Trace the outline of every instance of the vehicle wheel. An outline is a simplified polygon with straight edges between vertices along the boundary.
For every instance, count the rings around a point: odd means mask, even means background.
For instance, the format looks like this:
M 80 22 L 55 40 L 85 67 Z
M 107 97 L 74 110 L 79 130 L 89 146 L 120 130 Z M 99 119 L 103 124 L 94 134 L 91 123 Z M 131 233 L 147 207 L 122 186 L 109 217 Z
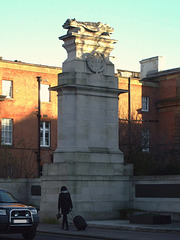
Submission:
M 25 240 L 31 240 L 35 237 L 36 233 L 36 229 L 34 229 L 30 231 L 22 234 Z

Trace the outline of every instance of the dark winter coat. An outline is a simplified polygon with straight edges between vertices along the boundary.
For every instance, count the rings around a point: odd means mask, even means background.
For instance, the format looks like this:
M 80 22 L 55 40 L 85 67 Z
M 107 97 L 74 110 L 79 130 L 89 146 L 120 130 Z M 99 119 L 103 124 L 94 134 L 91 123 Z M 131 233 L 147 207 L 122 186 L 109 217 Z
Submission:
M 71 198 L 70 193 L 66 190 L 62 191 L 61 191 L 60 195 L 59 193 L 58 206 L 58 210 L 62 209 L 61 210 L 61 212 L 64 216 L 64 214 L 68 214 L 73 207 Z

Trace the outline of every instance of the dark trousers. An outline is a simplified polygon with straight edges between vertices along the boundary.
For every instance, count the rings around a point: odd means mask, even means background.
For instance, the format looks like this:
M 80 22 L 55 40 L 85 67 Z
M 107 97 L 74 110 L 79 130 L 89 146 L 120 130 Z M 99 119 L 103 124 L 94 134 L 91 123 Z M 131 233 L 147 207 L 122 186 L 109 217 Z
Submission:
M 63 230 L 65 225 L 66 225 L 66 229 L 69 230 L 68 222 L 67 215 L 68 214 L 63 214 L 62 227 Z

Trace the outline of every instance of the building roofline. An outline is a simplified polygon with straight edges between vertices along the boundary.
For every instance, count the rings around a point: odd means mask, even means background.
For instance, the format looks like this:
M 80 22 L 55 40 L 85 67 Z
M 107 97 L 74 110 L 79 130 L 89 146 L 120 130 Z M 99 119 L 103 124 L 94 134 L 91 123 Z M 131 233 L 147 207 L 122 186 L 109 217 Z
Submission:
M 28 63 L 17 60 L 11 61 L 13 60 L 6 60 L 1 58 L 3 57 L 0 57 L 0 64 L 1 62 L 15 64 L 23 65 L 32 66 L 44 68 L 58 69 L 62 69 L 62 67 L 51 66 L 47 65 L 36 64 L 32 63 Z
M 146 80 L 150 79 L 155 78 L 169 74 L 171 74 L 180 73 L 180 68 L 172 68 L 174 69 L 170 69 L 161 71 L 155 73 L 147 74 L 147 76 L 141 80 L 145 80 L 148 79 Z
M 118 69 L 116 70 L 120 72 L 121 71 L 126 72 L 139 73 L 141 73 L 139 71 L 127 70 L 122 69 Z
M 116 76 L 124 78 L 123 77 L 128 78 L 126 77 L 130 77 L 136 79 L 140 79 L 140 72 L 136 71 L 125 70 L 121 69 L 117 69 L 117 71 Z

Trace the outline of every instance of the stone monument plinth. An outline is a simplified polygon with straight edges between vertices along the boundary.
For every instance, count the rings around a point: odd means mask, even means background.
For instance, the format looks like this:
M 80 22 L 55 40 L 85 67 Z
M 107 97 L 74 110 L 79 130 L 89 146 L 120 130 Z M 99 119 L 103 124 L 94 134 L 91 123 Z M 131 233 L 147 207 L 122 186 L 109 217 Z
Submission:
M 67 30 L 67 34 L 58 39 L 65 41 L 63 45 L 67 52 L 67 59 L 63 62 L 62 71 L 59 75 L 58 86 L 52 88 L 51 91 L 57 91 L 58 95 L 58 137 L 57 148 L 54 154 L 54 163 L 43 166 L 42 187 L 42 197 L 41 206 L 42 216 L 54 216 L 57 208 L 52 209 L 50 206 L 56 207 L 58 194 L 62 185 L 66 185 L 71 193 L 75 212 L 79 213 L 87 219 L 103 219 L 118 218 L 120 213 L 119 209 L 123 207 L 127 207 L 129 202 L 129 177 L 132 173 L 132 166 L 124 164 L 124 157 L 118 146 L 118 95 L 127 91 L 118 89 L 118 81 L 115 76 L 113 63 L 109 61 L 109 56 L 114 47 L 116 40 L 111 39 L 111 34 L 114 30 L 106 24 L 87 22 L 79 22 L 74 19 L 68 19 L 63 26 Z

